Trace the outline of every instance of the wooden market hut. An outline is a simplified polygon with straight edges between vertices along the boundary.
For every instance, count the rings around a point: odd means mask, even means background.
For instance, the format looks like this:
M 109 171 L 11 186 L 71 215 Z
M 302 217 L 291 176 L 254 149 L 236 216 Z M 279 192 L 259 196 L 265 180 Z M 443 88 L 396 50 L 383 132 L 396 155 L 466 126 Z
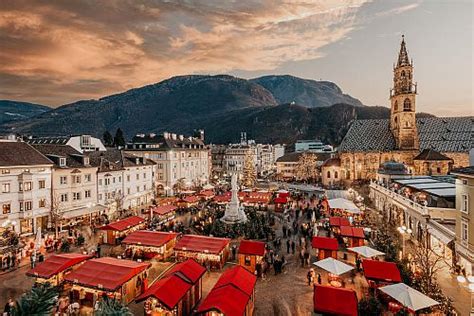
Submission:
M 126 253 L 128 258 L 134 258 L 149 259 L 156 258 L 159 260 L 164 260 L 173 254 L 174 247 L 178 233 L 153 231 L 139 230 L 141 231 L 135 231 L 129 234 L 122 242 L 126 247 Z
M 370 287 L 375 288 L 383 285 L 395 283 L 402 282 L 400 272 L 396 264 L 392 262 L 372 260 L 367 259 L 362 261 L 362 266 L 365 277 Z
M 201 197 L 197 195 L 190 195 L 184 197 L 177 202 L 177 205 L 182 208 L 186 208 L 193 207 L 197 206 L 201 200 Z
M 122 303 L 127 304 L 147 289 L 147 270 L 151 265 L 148 263 L 139 263 L 135 261 L 106 257 L 88 260 L 74 271 L 65 276 L 65 281 L 72 284 L 72 293 L 73 301 L 80 301 L 80 305 L 94 306 L 96 300 L 101 298 L 104 294 L 109 297 L 119 299 Z
M 104 238 L 103 242 L 108 244 L 115 245 L 119 243 L 121 239 L 122 239 L 128 234 L 133 231 L 141 229 L 145 227 L 145 219 L 141 217 L 137 216 L 132 216 L 103 226 L 98 229 L 104 231 Z
M 192 311 L 200 301 L 202 296 L 202 278 L 207 269 L 205 268 L 192 259 L 189 259 L 176 265 L 159 280 L 153 284 L 150 288 L 137 298 L 137 302 L 145 301 L 144 307 L 145 309 L 145 315 L 161 316 L 174 315 L 178 316 L 185 315 L 190 315 Z
M 257 269 L 257 265 L 262 265 L 263 258 L 265 254 L 266 250 L 264 242 L 248 240 L 241 240 L 238 251 L 238 261 L 240 265 L 248 270 L 254 274 Z
M 257 277 L 241 266 L 236 266 L 229 269 L 224 272 L 207 296 L 198 307 L 197 312 L 198 315 L 215 316 L 230 316 L 235 315 L 252 316 L 254 311 L 255 293 L 255 286 Z
M 351 225 L 348 219 L 344 217 L 334 217 L 334 216 L 329 218 L 329 224 L 331 228 L 334 232 L 338 234 L 340 231 L 340 227 L 343 226 L 349 226 Z
M 324 237 L 314 236 L 312 240 L 312 248 L 317 249 L 318 251 L 318 260 L 321 260 L 330 257 L 337 259 L 338 243 L 337 239 L 335 238 Z
M 78 267 L 85 261 L 91 258 L 93 256 L 88 255 L 73 253 L 67 253 L 65 254 L 55 254 L 45 260 L 45 261 L 38 264 L 32 269 L 26 272 L 26 276 L 34 277 L 36 278 L 36 282 L 40 283 L 47 282 L 51 284 L 56 286 L 62 284 L 64 280 L 64 276 L 66 275 Z
M 341 226 L 340 229 L 340 236 L 347 239 L 348 248 L 349 247 L 354 247 L 363 246 L 364 244 L 365 236 L 363 228 L 359 227 L 345 226 Z
M 358 301 L 356 293 L 353 289 L 337 288 L 330 286 L 315 285 L 313 295 L 314 312 L 317 314 L 329 315 L 352 316 L 358 316 Z
M 203 190 L 199 192 L 199 196 L 205 200 L 207 200 L 206 201 L 211 199 L 214 198 L 215 194 L 216 193 L 212 190 Z
M 229 255 L 230 245 L 230 239 L 188 234 L 189 235 L 183 235 L 176 244 L 174 248 L 175 252 L 175 256 L 178 261 L 183 261 L 190 258 L 194 259 L 201 264 L 205 266 L 209 265 L 210 268 L 221 269 L 227 260 Z
M 150 208 L 150 221 L 154 218 L 158 218 L 158 225 L 161 225 L 166 224 L 171 221 L 176 217 L 176 212 L 178 208 L 177 206 L 171 205 L 160 205 L 162 206 L 157 206 Z
M 221 204 L 221 205 L 229 203 L 231 199 L 231 195 L 227 194 L 223 194 L 221 195 L 217 195 L 212 198 L 213 202 L 217 204 Z

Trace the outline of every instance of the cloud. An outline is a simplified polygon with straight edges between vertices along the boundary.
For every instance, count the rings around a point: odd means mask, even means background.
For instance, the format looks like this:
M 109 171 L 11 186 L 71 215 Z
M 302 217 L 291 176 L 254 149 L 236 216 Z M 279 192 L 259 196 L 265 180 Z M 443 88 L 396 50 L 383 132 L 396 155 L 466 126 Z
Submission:
M 414 3 L 408 4 L 392 8 L 388 10 L 376 13 L 376 16 L 381 17 L 382 17 L 401 14 L 407 11 L 410 11 L 416 8 L 420 5 L 420 2 L 416 2 Z
M 357 25 L 357 13 L 368 0 L 286 1 L 223 1 L 219 0 L 197 1 L 133 1 L 119 0 L 97 1 L 56 1 L 44 2 L 17 0 L 0 3 L 0 80 L 1 88 L 0 97 L 46 103 L 54 106 L 84 98 L 94 98 L 162 80 L 175 75 L 195 73 L 219 73 L 237 70 L 272 70 L 287 61 L 314 59 L 322 56 L 321 48 L 345 38 Z M 411 9 L 412 4 L 383 13 L 396 14 Z

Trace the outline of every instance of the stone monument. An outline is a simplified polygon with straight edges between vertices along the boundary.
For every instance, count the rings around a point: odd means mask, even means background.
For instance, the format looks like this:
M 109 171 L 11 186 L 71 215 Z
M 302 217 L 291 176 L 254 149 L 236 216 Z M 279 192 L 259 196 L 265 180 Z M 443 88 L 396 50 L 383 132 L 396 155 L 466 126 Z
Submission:
M 220 220 L 227 224 L 243 223 L 247 221 L 247 217 L 244 211 L 244 207 L 240 205 L 238 197 L 238 193 L 239 189 L 237 183 L 237 174 L 233 174 L 231 178 L 231 186 L 232 186 L 231 190 L 232 194 L 230 203 L 226 206 L 226 210 L 224 216 Z

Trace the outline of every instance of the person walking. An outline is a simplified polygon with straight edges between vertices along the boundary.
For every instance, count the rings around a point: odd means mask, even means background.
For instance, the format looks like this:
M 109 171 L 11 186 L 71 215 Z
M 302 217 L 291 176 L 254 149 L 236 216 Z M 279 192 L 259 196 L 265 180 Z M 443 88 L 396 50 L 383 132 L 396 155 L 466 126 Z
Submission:
M 294 240 L 291 241 L 292 254 L 295 254 L 296 242 L 295 244 Z
M 321 273 L 320 275 L 318 272 L 317 277 L 317 281 L 320 286 L 322 283 Z
M 312 269 L 310 269 L 307 274 L 307 277 L 308 285 L 311 286 L 313 282 L 313 274 L 314 270 Z
M 290 252 L 290 250 L 291 244 L 290 239 L 287 239 L 286 244 L 287 250 L 287 254 L 291 253 Z

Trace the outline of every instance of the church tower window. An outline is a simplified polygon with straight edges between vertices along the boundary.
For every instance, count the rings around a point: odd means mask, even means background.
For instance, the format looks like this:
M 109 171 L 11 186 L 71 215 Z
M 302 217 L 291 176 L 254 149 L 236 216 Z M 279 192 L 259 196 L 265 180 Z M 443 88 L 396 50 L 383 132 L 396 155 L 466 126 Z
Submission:
M 395 101 L 394 106 L 394 111 L 398 111 L 398 103 L 399 102 Z
M 409 98 L 406 98 L 404 101 L 404 111 L 411 111 L 411 100 L 410 102 Z

